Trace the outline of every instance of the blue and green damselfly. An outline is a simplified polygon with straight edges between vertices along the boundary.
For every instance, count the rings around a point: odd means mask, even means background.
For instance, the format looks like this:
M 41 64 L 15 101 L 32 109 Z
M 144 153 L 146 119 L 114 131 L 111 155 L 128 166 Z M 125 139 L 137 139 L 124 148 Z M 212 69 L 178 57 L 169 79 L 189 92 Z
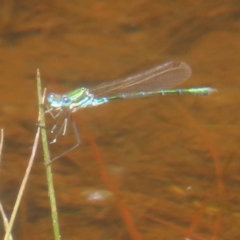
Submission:
M 52 116 L 58 120 L 53 127 L 51 132 L 54 132 L 58 128 L 57 133 L 52 143 L 57 141 L 58 135 L 66 135 L 67 124 L 70 119 L 77 139 L 77 144 L 59 156 L 52 159 L 51 162 L 71 151 L 80 144 L 80 137 L 75 123 L 71 114 L 79 109 L 89 107 L 93 107 L 117 100 L 139 98 L 157 95 L 203 95 L 208 95 L 216 91 L 216 89 L 209 87 L 203 87 L 180 89 L 170 89 L 172 88 L 188 79 L 191 74 L 191 69 L 189 65 L 183 62 L 172 61 L 135 75 L 131 76 L 127 78 L 101 84 L 93 88 L 89 89 L 84 87 L 76 89 L 68 94 L 60 95 L 61 94 L 50 93 L 47 98 L 48 102 L 48 108 L 47 112 L 51 113 Z M 57 114 L 53 114 L 54 110 Z

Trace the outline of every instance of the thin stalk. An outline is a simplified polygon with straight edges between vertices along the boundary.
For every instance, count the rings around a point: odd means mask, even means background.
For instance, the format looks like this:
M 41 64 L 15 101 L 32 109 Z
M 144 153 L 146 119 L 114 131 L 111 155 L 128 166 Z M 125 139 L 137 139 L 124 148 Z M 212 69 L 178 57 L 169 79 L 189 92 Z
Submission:
M 39 126 L 35 137 L 34 144 L 32 149 L 32 153 L 27 167 L 23 180 L 21 185 L 19 191 L 15 204 L 13 210 L 8 226 L 5 235 L 4 240 L 9 240 L 10 232 L 11 234 L 12 229 L 20 203 L 26 186 L 29 176 L 35 157 L 38 144 L 39 140 L 40 132 L 40 128 Z
M 6 232 L 9 225 L 9 221 L 6 214 L 4 210 L 1 201 L 0 203 L 0 212 L 3 220 L 5 232 Z M 5 130 L 1 129 L 0 144 L 0 163 L 1 165 L 2 157 L 3 142 L 4 140 L 4 131 Z M 13 238 L 10 232 L 9 239 L 10 240 L 14 239 Z
M 42 94 L 41 85 L 40 72 L 38 68 L 37 73 L 37 83 L 38 95 L 39 111 L 40 115 L 39 124 L 41 127 L 41 135 L 43 148 L 44 156 L 44 160 L 46 167 L 47 181 L 48 185 L 48 189 L 50 201 L 52 220 L 53 227 L 54 231 L 54 234 L 55 240 L 60 240 L 61 237 L 60 234 L 59 226 L 58 221 L 58 216 L 56 203 L 55 194 L 52 176 L 50 155 L 48 145 L 48 143 L 46 131 L 46 127 L 44 115 L 43 101 L 41 100 L 43 99 Z
M 4 129 L 1 129 L 0 140 L 0 164 L 2 160 L 2 154 L 4 139 Z

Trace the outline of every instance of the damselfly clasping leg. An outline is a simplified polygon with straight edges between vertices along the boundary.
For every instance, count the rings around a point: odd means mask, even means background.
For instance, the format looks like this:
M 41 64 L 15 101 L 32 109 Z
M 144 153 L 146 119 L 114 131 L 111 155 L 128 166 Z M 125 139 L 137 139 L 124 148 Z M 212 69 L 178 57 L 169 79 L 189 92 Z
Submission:
M 65 135 L 68 122 L 69 119 L 72 123 L 72 124 L 77 140 L 77 144 L 66 152 L 51 160 L 53 161 L 74 149 L 80 144 L 80 140 L 76 125 L 72 117 L 71 113 L 76 111 L 81 108 L 92 107 L 107 103 L 115 100 L 139 98 L 157 95 L 208 95 L 218 90 L 210 87 L 202 87 L 182 89 L 170 89 L 172 88 L 188 79 L 191 74 L 191 69 L 188 64 L 183 62 L 173 61 L 161 65 L 141 73 L 131 76 L 127 78 L 101 84 L 91 89 L 82 87 L 73 91 L 68 94 L 61 95 L 53 93 L 50 93 L 47 98 L 49 106 L 48 112 L 56 111 L 58 112 L 56 116 L 57 120 L 55 127 L 53 127 L 52 132 L 60 123 L 60 132 L 59 130 L 53 142 L 56 142 L 61 132 Z
M 80 142 L 80 138 L 78 130 L 75 122 L 72 116 L 71 112 L 66 109 L 55 109 L 47 107 L 49 109 L 44 112 L 46 113 L 50 113 L 51 116 L 55 119 L 56 119 L 56 123 L 53 126 L 51 130 L 51 133 L 55 133 L 56 131 L 56 134 L 54 138 L 50 143 L 51 144 L 56 143 L 58 138 L 61 134 L 63 136 L 66 134 L 68 122 L 70 121 L 76 138 L 76 144 L 72 147 L 66 151 L 59 155 L 51 159 L 51 162 L 61 157 L 74 149 L 79 146 Z M 53 112 L 54 110 L 57 111 L 55 115 Z

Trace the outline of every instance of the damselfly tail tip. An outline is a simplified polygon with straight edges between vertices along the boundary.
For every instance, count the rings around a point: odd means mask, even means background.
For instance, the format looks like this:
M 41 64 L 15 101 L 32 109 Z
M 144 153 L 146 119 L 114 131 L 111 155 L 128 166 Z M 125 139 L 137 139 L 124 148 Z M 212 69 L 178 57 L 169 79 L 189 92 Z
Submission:
M 218 92 L 218 90 L 214 88 L 209 88 L 209 92 L 208 90 L 209 93 L 207 94 L 211 94 L 215 92 Z

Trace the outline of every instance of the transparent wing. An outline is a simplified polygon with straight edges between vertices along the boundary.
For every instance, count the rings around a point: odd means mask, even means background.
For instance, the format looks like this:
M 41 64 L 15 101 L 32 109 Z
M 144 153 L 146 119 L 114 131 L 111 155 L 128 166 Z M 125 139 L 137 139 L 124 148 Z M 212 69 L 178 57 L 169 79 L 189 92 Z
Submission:
M 170 89 L 183 82 L 189 78 L 191 74 L 191 69 L 189 65 L 183 62 L 174 61 L 163 64 L 151 69 L 124 79 L 121 79 L 106 83 L 101 84 L 92 89 L 90 89 L 90 93 L 94 94 L 95 98 L 108 97 L 124 94 L 128 94 L 138 92 L 148 92 L 167 89 Z

